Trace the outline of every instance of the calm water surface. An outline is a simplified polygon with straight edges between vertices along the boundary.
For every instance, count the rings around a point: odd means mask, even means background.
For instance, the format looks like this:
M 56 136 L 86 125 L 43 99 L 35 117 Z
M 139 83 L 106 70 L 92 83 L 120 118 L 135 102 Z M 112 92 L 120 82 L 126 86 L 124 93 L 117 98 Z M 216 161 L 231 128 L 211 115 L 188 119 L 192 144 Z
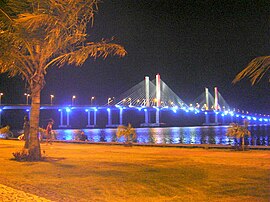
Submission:
M 137 137 L 135 142 L 140 143 L 168 144 L 213 144 L 232 145 L 236 144 L 238 140 L 234 138 L 227 138 L 226 133 L 228 126 L 204 126 L 200 127 L 179 127 L 157 128 L 136 128 Z M 55 130 L 56 134 L 56 139 L 61 140 L 74 140 L 76 136 L 82 131 L 84 131 L 88 138 L 88 141 L 95 142 L 123 142 L 125 138 L 120 138 L 120 139 L 116 137 L 116 129 L 63 129 L 59 130 Z M 270 146 L 270 126 L 260 125 L 262 126 L 250 126 L 249 129 L 251 132 L 251 137 L 246 138 L 246 142 L 250 145 L 259 145 Z

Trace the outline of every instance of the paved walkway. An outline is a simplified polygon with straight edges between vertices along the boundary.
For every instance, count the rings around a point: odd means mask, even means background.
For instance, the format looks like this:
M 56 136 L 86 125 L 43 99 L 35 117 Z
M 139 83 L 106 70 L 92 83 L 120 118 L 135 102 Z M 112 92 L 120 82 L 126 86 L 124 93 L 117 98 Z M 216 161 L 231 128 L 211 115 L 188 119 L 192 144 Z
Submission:
M 51 202 L 51 200 L 28 193 L 27 193 L 23 191 L 19 190 L 6 186 L 2 184 L 0 184 L 0 201 L 3 202 L 40 202 Z

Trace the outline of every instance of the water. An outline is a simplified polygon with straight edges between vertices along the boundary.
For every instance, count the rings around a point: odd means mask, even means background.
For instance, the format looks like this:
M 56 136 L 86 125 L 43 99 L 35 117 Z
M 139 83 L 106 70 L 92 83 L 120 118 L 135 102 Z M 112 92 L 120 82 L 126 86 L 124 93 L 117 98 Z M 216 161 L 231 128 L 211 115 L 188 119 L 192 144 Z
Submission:
M 235 145 L 239 141 L 232 137 L 227 137 L 226 133 L 228 126 L 203 126 L 199 127 L 179 127 L 157 128 L 136 128 L 137 137 L 135 140 L 136 143 L 142 143 L 165 144 L 210 144 L 231 145 Z M 123 137 L 119 139 L 116 136 L 116 129 L 62 129 L 60 130 L 55 130 L 56 139 L 61 140 L 74 140 L 77 135 L 82 131 L 88 136 L 88 141 L 95 142 L 125 142 Z M 247 137 L 245 140 L 248 145 L 259 145 L 270 146 L 270 126 L 261 125 L 263 126 L 250 126 L 249 129 L 251 132 L 251 137 Z

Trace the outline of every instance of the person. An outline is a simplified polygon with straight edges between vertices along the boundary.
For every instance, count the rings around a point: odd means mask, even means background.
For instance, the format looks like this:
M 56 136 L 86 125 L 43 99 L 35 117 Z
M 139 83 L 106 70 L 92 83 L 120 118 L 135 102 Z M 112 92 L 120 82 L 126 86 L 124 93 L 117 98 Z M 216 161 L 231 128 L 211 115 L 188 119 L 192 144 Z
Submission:
M 80 141 L 87 141 L 88 139 L 84 132 L 85 131 L 81 131 L 80 137 Z
M 30 125 L 28 116 L 24 116 L 24 122 L 23 126 L 24 136 L 25 143 L 24 148 L 27 149 L 29 148 L 30 134 Z
M 48 124 L 46 128 L 46 141 L 47 145 L 48 143 L 52 144 L 51 140 L 52 142 L 52 129 L 54 122 L 52 119 L 48 122 Z

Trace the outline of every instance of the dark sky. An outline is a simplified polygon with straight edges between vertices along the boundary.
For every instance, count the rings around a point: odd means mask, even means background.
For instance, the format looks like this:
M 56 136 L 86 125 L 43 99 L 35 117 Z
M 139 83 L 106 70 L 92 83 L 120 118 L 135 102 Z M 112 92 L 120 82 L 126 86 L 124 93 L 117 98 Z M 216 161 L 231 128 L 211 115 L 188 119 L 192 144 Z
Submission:
M 116 97 L 141 81 L 148 75 L 152 81 L 155 77 L 156 73 L 160 73 L 162 79 L 185 103 L 190 103 L 203 93 L 206 86 L 212 93 L 214 86 L 218 87 L 220 92 L 230 106 L 258 113 L 270 113 L 269 100 L 270 102 L 268 75 L 256 86 L 251 86 L 250 82 L 246 79 L 234 85 L 231 83 L 236 74 L 240 71 L 256 56 L 269 55 L 270 49 L 269 33 L 270 5 L 269 1 L 191 1 L 169 0 L 105 0 L 99 6 L 99 11 L 96 16 L 94 26 L 90 33 L 90 38 L 94 40 L 114 37 L 116 42 L 124 46 L 129 54 L 125 57 L 120 59 L 116 57 L 96 60 L 90 59 L 80 68 L 67 66 L 61 69 L 55 68 L 50 69 L 46 77 L 47 83 L 42 93 L 42 103 L 50 103 L 49 94 L 55 94 L 55 103 L 70 104 L 72 95 L 77 95 L 77 104 L 88 104 L 91 96 L 96 96 L 99 103 L 103 104 L 107 103 L 107 98 L 112 96 Z M 19 78 L 8 79 L 2 74 L 0 84 L 0 91 L 5 92 L 2 102 L 15 103 L 25 102 L 25 85 Z

